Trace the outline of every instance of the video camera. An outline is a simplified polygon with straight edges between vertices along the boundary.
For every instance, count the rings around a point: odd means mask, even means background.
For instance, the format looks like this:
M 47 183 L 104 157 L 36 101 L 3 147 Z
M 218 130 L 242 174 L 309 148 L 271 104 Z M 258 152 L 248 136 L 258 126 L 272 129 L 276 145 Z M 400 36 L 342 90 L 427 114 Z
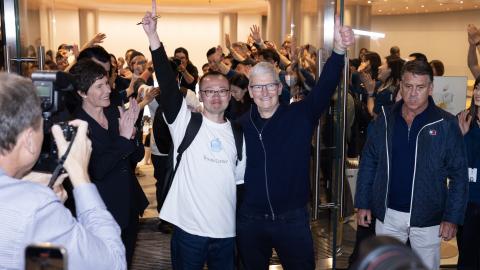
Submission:
M 72 114 L 74 109 L 66 107 L 73 106 L 74 95 L 73 76 L 67 73 L 59 71 L 35 71 L 31 77 L 36 90 L 37 94 L 41 100 L 42 115 L 44 122 L 44 138 L 40 155 L 38 160 L 33 169 L 36 171 L 53 172 L 57 164 L 58 157 L 57 148 L 51 133 L 51 128 L 55 123 L 59 125 L 63 131 L 65 137 L 67 141 L 71 140 L 72 136 L 75 132 L 76 128 L 67 124 L 68 121 L 73 119 Z

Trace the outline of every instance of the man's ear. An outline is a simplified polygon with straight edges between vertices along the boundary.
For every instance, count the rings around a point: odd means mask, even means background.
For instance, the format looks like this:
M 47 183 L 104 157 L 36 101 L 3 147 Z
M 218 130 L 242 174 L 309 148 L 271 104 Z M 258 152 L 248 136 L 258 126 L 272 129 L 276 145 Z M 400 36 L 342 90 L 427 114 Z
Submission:
M 34 154 L 35 150 L 34 131 L 32 127 L 29 127 L 20 134 L 18 138 L 17 144 L 20 144 L 22 148 L 29 152 L 29 153 Z

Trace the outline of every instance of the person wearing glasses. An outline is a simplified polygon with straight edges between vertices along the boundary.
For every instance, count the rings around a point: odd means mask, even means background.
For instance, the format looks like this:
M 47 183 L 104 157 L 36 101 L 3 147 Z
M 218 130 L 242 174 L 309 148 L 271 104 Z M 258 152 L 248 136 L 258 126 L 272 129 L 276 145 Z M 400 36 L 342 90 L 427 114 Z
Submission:
M 209 269 L 234 270 L 236 185 L 242 183 L 245 166 L 245 150 L 241 160 L 237 160 L 237 152 L 231 123 L 223 116 L 231 98 L 229 81 L 222 73 L 209 72 L 199 80 L 200 99 L 203 103 L 202 122 L 199 130 L 191 144 L 185 151 L 174 176 L 173 181 L 160 213 L 160 218 L 174 225 L 174 229 L 171 241 L 171 257 L 173 269 L 202 269 L 206 262 Z M 175 75 L 156 30 L 155 14 L 147 12 L 142 21 L 144 30 L 148 38 L 155 72 L 163 75 L 157 77 L 161 93 L 157 100 L 163 108 L 163 115 L 168 125 L 172 138 L 174 150 L 173 160 L 176 160 L 178 148 L 186 133 L 187 126 L 193 114 L 188 110 L 187 104 L 180 91 Z
M 250 111 L 240 118 L 239 122 L 243 128 L 246 143 L 247 161 L 243 199 L 237 211 L 237 243 L 244 269 L 268 269 L 273 247 L 276 251 L 284 269 L 315 269 L 313 242 L 309 223 L 310 217 L 307 205 L 310 198 L 310 184 L 309 171 L 312 136 L 321 114 L 330 102 L 331 96 L 340 80 L 344 62 L 344 54 L 348 46 L 353 44 L 354 36 L 350 27 L 340 26 L 340 18 L 336 17 L 334 51 L 325 65 L 321 76 L 309 95 L 302 100 L 288 105 L 281 104 L 278 99 L 282 92 L 282 86 L 274 66 L 268 62 L 260 62 L 250 70 L 249 94 L 254 100 Z

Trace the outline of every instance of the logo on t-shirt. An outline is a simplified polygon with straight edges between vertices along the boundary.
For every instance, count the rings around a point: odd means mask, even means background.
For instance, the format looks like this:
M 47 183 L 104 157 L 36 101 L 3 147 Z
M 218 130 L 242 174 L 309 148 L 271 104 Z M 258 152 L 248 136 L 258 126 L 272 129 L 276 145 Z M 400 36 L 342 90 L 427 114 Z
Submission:
M 221 141 L 217 138 L 213 139 L 210 143 L 210 147 L 212 152 L 220 152 L 222 150 L 222 146 Z
M 434 136 L 438 135 L 437 134 L 437 132 L 434 128 L 433 130 L 429 130 L 429 135 Z

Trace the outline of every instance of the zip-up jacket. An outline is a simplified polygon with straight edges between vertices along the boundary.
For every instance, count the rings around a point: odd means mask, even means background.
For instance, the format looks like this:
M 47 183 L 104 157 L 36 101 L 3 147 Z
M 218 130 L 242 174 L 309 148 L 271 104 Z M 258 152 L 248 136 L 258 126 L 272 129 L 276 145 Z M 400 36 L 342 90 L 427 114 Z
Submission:
M 247 164 L 245 175 L 245 190 L 243 201 L 239 210 L 244 213 L 265 214 L 274 219 L 276 215 L 306 206 L 310 193 L 309 175 L 312 134 L 322 112 L 329 105 L 331 96 L 339 81 L 344 61 L 344 57 L 333 52 L 331 57 L 327 60 L 320 78 L 310 94 L 304 100 L 288 105 L 280 105 L 270 119 L 264 119 L 264 126 L 258 126 L 258 121 L 261 121 L 257 106 L 253 104 L 249 112 L 245 113 L 238 121 L 243 127 L 246 144 Z
M 466 151 L 462 135 L 455 117 L 449 113 L 437 107 L 429 96 L 429 104 L 426 110 L 427 123 L 421 127 L 416 138 L 414 171 L 410 207 L 410 219 L 409 226 L 416 227 L 426 227 L 438 225 L 443 221 L 461 225 L 463 222 L 468 195 L 468 183 Z M 402 160 L 392 160 L 392 143 L 396 114 L 400 113 L 404 101 L 400 101 L 389 108 L 382 107 L 382 112 L 374 123 L 369 135 L 362 154 L 357 180 L 357 186 L 355 198 L 355 208 L 370 209 L 375 217 L 383 222 L 388 204 L 388 192 L 396 192 L 389 189 L 389 185 L 392 162 L 402 162 Z M 447 188 L 447 178 L 450 180 Z

